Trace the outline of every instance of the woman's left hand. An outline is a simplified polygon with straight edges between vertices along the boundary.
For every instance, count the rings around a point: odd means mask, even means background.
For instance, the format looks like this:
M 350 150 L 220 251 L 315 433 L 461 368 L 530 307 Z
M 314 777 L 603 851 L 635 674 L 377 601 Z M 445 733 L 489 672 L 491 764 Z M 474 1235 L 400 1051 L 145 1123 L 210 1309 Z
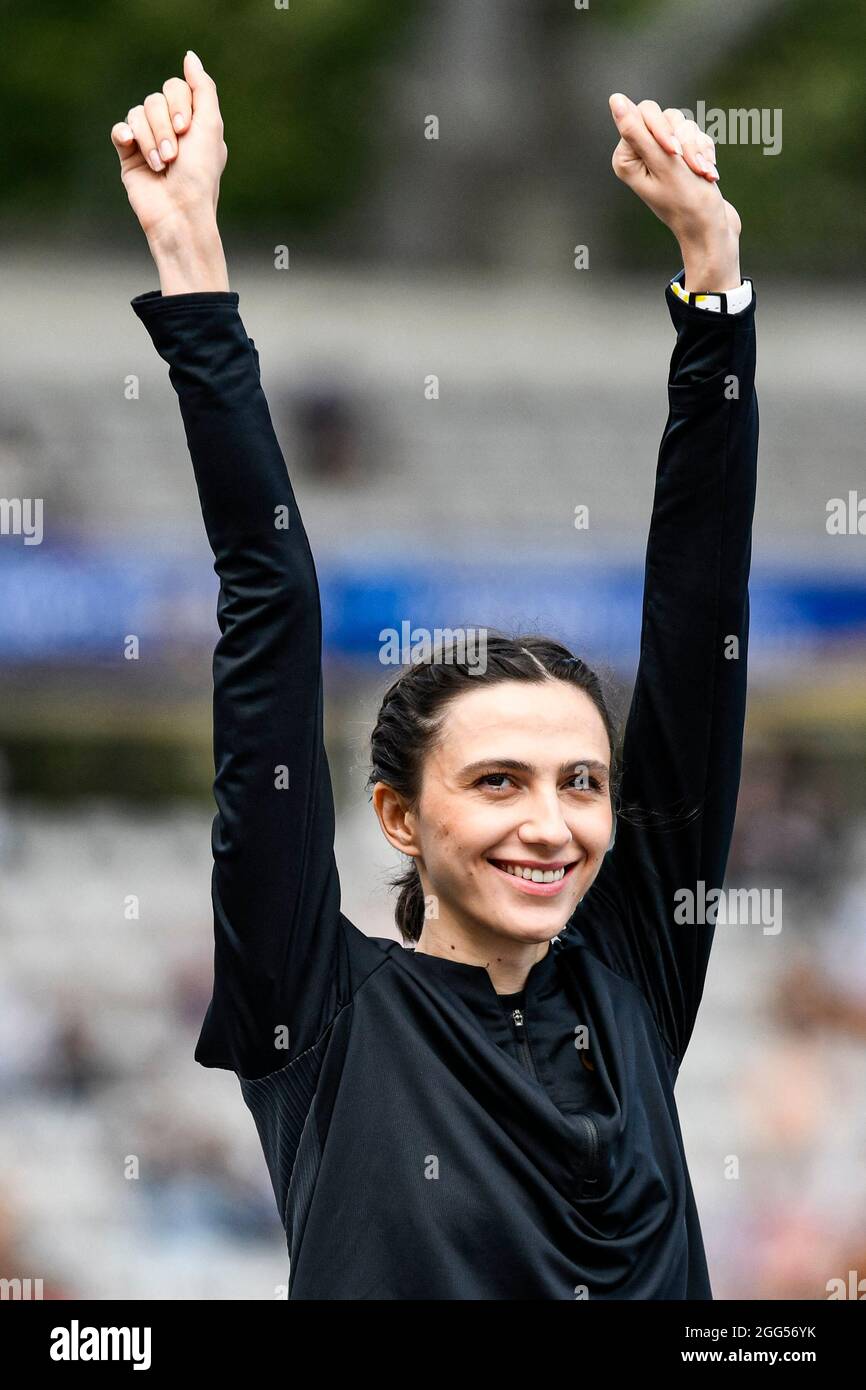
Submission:
M 633 190 L 673 232 L 681 248 L 686 275 L 685 288 L 710 291 L 730 289 L 740 283 L 739 254 L 740 217 L 732 204 L 722 197 L 718 184 L 714 141 L 674 107 L 662 111 L 658 103 L 647 99 L 636 104 L 619 92 L 610 97 L 610 108 L 621 137 L 612 157 L 612 166 L 617 177 Z

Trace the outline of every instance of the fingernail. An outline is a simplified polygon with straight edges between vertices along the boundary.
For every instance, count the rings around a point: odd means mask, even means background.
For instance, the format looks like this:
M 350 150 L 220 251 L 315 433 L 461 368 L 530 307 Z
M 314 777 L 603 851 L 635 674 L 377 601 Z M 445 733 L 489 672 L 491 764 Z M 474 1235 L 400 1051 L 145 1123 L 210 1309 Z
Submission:
M 149 152 L 148 161 L 155 172 L 163 171 L 164 165 L 157 150 L 154 149 Z
M 133 133 L 130 127 L 124 124 L 122 125 L 119 133 L 122 141 L 127 142 L 133 140 Z
M 175 151 L 172 142 L 165 138 L 161 143 L 160 148 L 160 152 L 163 159 L 167 161 L 173 157 Z
M 696 157 L 696 161 L 700 170 L 704 173 L 711 173 L 711 167 L 703 156 L 698 154 Z
M 173 118 L 173 125 L 176 131 L 180 132 L 183 128 L 185 123 L 185 118 L 182 112 L 176 112 Z
M 683 149 L 681 144 L 677 137 L 673 137 L 672 142 L 673 147 L 674 151 L 677 155 L 682 156 L 683 154 Z
M 201 60 L 193 50 L 187 50 L 187 56 L 192 59 L 194 65 L 200 69 L 204 68 Z
M 611 95 L 610 102 L 611 109 L 615 116 L 622 116 L 627 111 L 627 103 L 625 97 L 618 93 Z

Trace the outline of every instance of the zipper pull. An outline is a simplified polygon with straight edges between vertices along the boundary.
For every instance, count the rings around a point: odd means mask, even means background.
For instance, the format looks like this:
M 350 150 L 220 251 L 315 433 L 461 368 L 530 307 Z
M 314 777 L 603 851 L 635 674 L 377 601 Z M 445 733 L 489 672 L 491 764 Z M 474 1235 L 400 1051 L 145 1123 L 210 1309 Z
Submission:
M 524 1024 L 524 1018 L 520 1009 L 513 1009 L 513 1019 L 516 1026 L 521 1028 Z

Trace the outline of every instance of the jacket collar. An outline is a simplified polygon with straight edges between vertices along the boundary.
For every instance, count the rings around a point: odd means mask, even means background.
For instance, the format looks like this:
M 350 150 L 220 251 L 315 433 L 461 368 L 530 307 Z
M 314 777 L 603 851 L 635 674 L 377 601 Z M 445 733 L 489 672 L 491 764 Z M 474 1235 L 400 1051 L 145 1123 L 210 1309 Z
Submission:
M 476 1014 L 481 1014 L 495 1021 L 502 1019 L 504 1010 L 486 967 L 425 953 L 419 953 L 413 948 L 404 948 L 407 960 L 411 967 L 426 978 L 432 977 L 451 990 L 467 1003 Z M 527 1012 L 558 989 L 557 958 L 563 948 L 558 938 L 553 938 L 545 955 L 531 967 L 525 985 Z

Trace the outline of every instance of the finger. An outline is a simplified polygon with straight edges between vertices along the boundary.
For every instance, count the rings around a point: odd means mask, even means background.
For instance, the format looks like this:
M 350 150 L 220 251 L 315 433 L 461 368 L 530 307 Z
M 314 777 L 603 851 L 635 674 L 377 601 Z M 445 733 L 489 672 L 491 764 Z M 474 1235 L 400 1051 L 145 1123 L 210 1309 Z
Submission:
M 613 93 L 609 100 L 612 115 L 621 137 L 646 167 L 655 171 L 660 171 L 665 154 L 660 148 L 655 137 L 646 125 L 643 115 L 635 104 L 622 93 Z
M 716 167 L 717 159 L 715 143 L 706 133 L 702 133 L 701 153 Z
M 682 146 L 683 132 L 683 127 L 688 124 L 687 119 L 681 110 L 677 108 L 665 108 L 663 114 L 674 134 Z
M 695 158 L 699 171 L 709 177 L 718 177 L 717 161 L 714 141 L 698 128 L 694 141 L 693 147 Z
M 686 117 L 679 108 L 666 108 L 663 113 L 675 134 L 682 140 L 685 133 L 705 143 L 704 153 L 715 161 L 715 143 L 709 135 L 702 131 L 694 120 Z
M 137 148 L 134 135 L 129 125 L 125 122 L 118 122 L 111 128 L 110 137 L 121 162 L 137 152 Z
M 180 78 L 169 78 L 163 85 L 163 92 L 168 104 L 170 120 L 174 131 L 179 134 L 188 128 L 192 111 L 192 95 L 191 90 L 187 82 Z
M 696 173 L 706 177 L 711 181 L 716 181 L 718 174 L 714 161 L 709 159 L 709 151 L 712 146 L 713 156 L 715 152 L 714 143 L 700 129 L 695 121 L 686 119 L 678 128 L 678 135 L 683 146 L 684 158 L 689 167 Z
M 189 49 L 184 58 L 184 76 L 191 90 L 192 98 L 192 110 L 195 115 L 202 115 L 221 120 L 215 82 L 206 72 L 198 55 Z
M 163 162 L 167 164 L 173 160 L 177 152 L 177 142 L 172 126 L 168 104 L 165 95 L 161 92 L 148 95 L 144 102 L 144 110 L 156 143 L 156 147 Z
M 673 130 L 665 114 L 656 101 L 645 100 L 639 103 L 638 109 L 643 116 L 645 123 L 663 149 L 672 154 L 680 156 L 684 153 L 679 139 Z
M 154 171 L 159 172 L 163 170 L 165 166 L 159 154 L 154 137 L 142 104 L 131 109 L 127 116 L 127 123 L 132 130 L 143 158 Z

